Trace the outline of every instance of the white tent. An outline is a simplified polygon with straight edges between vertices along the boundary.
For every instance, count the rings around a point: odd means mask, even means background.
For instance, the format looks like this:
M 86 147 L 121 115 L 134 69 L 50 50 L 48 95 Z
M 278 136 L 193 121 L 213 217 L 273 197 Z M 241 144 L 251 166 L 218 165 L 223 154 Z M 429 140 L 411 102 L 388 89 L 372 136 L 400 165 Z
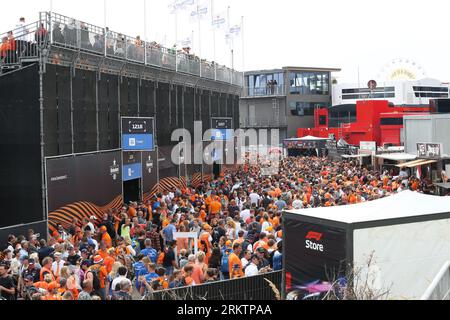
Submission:
M 417 216 L 423 216 L 433 214 L 438 214 L 444 212 L 450 212 L 450 197 L 439 197 L 413 192 L 408 190 L 392 196 L 373 201 L 365 202 L 357 204 L 345 206 L 327 207 L 287 211 L 287 212 L 295 214 L 346 223 L 353 223 L 401 218 Z
M 389 291 L 389 299 L 420 299 L 445 262 L 450 260 L 450 197 L 437 197 L 409 191 L 405 191 L 380 200 L 345 206 L 285 211 L 283 216 L 285 231 L 283 249 L 286 253 L 286 271 L 291 273 L 295 285 L 301 285 L 311 279 L 328 280 L 323 278 L 324 269 L 337 268 L 342 260 L 353 265 L 360 271 L 360 283 L 370 276 L 369 286 L 376 292 Z M 369 269 L 367 263 L 369 258 L 372 262 Z
M 303 137 L 297 140 L 304 141 L 317 141 L 330 140 L 327 138 L 323 138 L 311 136 L 307 136 Z

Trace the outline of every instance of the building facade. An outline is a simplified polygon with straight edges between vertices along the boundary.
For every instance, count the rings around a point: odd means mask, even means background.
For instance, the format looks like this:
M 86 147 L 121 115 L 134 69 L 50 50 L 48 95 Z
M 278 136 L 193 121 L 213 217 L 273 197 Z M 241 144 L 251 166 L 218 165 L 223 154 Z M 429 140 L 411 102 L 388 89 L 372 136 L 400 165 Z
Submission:
M 249 71 L 245 73 L 244 90 L 240 102 L 240 126 L 244 129 L 254 128 L 258 130 L 267 129 L 270 137 L 270 131 L 274 129 L 279 130 L 279 137 L 281 141 L 287 138 L 296 137 L 298 128 L 314 127 L 314 109 L 320 107 L 331 107 L 332 98 L 332 73 L 341 69 L 329 68 L 284 67 L 281 69 Z
M 397 106 L 408 105 L 416 105 L 418 106 L 430 104 L 430 99 L 438 99 L 449 98 L 449 94 L 450 84 L 434 79 L 426 78 L 421 80 L 403 80 L 379 82 L 377 88 L 371 91 L 366 84 L 338 84 L 333 87 L 333 106 L 340 105 L 347 105 L 351 104 L 355 105 L 358 100 L 387 100 Z

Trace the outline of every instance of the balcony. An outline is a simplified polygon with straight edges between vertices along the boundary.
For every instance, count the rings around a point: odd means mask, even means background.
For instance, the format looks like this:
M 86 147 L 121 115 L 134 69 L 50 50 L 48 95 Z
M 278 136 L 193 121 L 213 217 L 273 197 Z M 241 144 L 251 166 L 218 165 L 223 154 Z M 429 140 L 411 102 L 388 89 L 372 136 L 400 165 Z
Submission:
M 233 85 L 239 87 L 243 87 L 243 73 L 231 69 L 213 62 L 209 62 L 191 54 L 181 51 L 176 52 L 174 48 L 165 48 L 154 42 L 146 42 L 138 38 L 132 37 L 55 13 L 41 12 L 39 20 L 25 26 L 12 31 L 9 49 L 0 55 L 0 72 L 16 68 L 20 68 L 23 62 L 36 61 L 43 57 L 50 47 L 67 49 L 79 54 L 88 54 L 102 62 L 107 59 L 131 64 L 151 66 L 172 71 L 177 73 L 189 75 Z M 10 37 L 7 33 L 0 35 L 2 37 Z
M 270 117 L 262 117 L 248 118 L 241 121 L 241 128 L 283 128 L 287 127 L 287 118 L 283 116 L 277 119 L 274 117 L 268 118 Z
M 254 88 L 245 87 L 244 89 L 242 98 L 255 98 L 276 97 L 281 97 L 286 95 L 286 87 L 283 85 L 267 85 L 269 86 L 261 87 L 252 87 Z

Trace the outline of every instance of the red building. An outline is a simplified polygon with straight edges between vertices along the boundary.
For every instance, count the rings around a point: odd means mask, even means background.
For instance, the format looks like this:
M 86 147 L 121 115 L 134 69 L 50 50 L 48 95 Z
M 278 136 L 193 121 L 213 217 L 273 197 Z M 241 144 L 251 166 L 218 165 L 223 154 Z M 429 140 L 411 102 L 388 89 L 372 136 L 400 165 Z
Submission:
M 314 113 L 315 128 L 298 128 L 298 138 L 309 136 L 328 138 L 332 133 L 337 140 L 343 139 L 350 144 L 358 146 L 361 141 L 376 141 L 378 146 L 389 145 L 397 146 L 401 145 L 401 129 L 403 129 L 403 117 L 407 115 L 424 114 L 429 114 L 431 110 L 430 106 L 395 106 L 391 103 L 385 100 L 367 100 L 363 101 L 358 101 L 356 105 L 342 105 L 329 108 L 324 108 L 316 109 Z

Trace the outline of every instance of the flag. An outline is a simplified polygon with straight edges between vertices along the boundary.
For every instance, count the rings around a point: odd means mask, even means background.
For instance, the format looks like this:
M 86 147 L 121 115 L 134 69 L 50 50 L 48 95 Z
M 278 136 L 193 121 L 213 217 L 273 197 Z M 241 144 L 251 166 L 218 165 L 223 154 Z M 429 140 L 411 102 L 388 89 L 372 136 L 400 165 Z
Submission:
M 217 29 L 221 29 L 221 28 L 225 27 L 227 20 L 227 12 L 221 12 L 223 13 L 216 14 L 213 16 L 212 21 L 212 26 Z
M 242 27 L 241 27 L 240 23 L 239 25 L 234 25 L 229 28 L 225 36 L 225 41 L 226 39 L 227 44 L 230 44 L 232 40 L 240 36 Z
M 196 21 L 200 20 L 207 16 L 208 12 L 209 14 L 209 9 L 208 4 L 205 3 L 198 6 L 193 10 L 191 10 L 190 17 L 191 20 Z
M 175 14 L 179 13 L 179 12 L 187 9 L 191 6 L 194 5 L 194 0 L 175 0 L 167 6 L 171 14 Z
M 186 37 L 178 41 L 177 44 L 183 48 L 190 47 L 192 46 L 192 36 L 187 36 L 189 37 Z
M 229 28 L 228 33 L 229 34 L 233 37 L 238 37 L 240 35 L 241 31 L 241 29 L 242 29 L 240 24 L 238 25 L 234 25 Z

